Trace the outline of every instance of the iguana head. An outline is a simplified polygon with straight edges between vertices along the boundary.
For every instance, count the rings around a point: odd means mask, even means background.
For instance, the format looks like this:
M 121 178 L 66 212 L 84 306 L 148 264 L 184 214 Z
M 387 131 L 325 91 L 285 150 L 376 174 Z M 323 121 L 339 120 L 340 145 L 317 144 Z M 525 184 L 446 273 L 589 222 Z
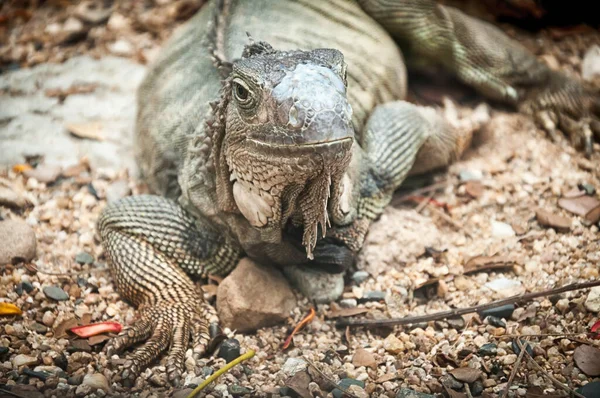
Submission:
M 265 42 L 247 45 L 240 60 L 233 61 L 229 75 L 225 81 L 221 100 L 215 108 L 218 120 L 213 121 L 216 125 L 212 153 L 217 172 L 217 195 L 221 209 L 227 211 L 238 211 L 256 228 L 281 231 L 289 220 L 304 228 L 303 243 L 310 259 L 316 242 L 319 224 L 323 235 L 329 222 L 328 212 L 344 212 L 350 188 L 343 177 L 350 160 L 354 136 L 352 124 L 352 110 L 346 95 L 346 66 L 342 55 L 338 50 L 320 49 L 309 51 L 275 51 Z

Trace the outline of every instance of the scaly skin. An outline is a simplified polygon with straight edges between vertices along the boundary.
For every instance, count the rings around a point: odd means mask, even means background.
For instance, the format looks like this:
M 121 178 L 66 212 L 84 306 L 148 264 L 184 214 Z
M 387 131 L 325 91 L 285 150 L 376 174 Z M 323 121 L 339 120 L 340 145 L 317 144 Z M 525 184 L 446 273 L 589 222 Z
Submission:
M 121 374 L 128 383 L 170 346 L 166 367 L 171 381 L 179 383 L 186 348 L 192 340 L 195 354 L 203 355 L 208 341 L 208 324 L 218 319 L 190 278 L 229 272 L 243 255 L 280 268 L 305 295 L 319 301 L 334 301 L 341 293 L 343 272 L 354 263 L 372 221 L 379 216 L 407 175 L 446 166 L 463 153 L 480 121 L 474 121 L 468 129 L 449 125 L 435 110 L 405 103 L 406 71 L 398 43 L 412 62 L 439 64 L 488 97 L 510 103 L 534 117 L 554 134 L 557 125 L 571 133 L 573 142 L 591 151 L 593 131 L 598 132 L 597 97 L 577 82 L 547 68 L 523 48 L 494 27 L 427 0 L 240 1 L 210 2 L 170 41 L 140 87 L 137 135 L 139 166 L 155 195 L 127 198 L 110 205 L 102 212 L 98 226 L 120 294 L 139 308 L 140 322 L 127 328 L 106 347 L 111 355 L 139 342 L 147 342 L 130 355 Z M 259 42 L 248 41 L 247 31 Z

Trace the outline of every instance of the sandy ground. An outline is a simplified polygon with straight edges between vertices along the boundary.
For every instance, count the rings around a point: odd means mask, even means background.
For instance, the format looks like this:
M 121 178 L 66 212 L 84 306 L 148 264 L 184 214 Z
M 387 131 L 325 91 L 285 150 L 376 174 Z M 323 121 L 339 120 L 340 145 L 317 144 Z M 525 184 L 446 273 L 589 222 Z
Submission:
M 514 295 L 598 278 L 599 251 L 598 226 L 562 208 L 558 202 L 583 186 L 600 188 L 600 154 L 587 160 L 564 140 L 554 144 L 524 116 L 496 109 L 466 157 L 433 179 L 442 187 L 432 193 L 434 201 L 425 207 L 399 196 L 370 231 L 357 268 L 369 274 L 359 283 L 349 278 L 341 306 L 365 309 L 370 319 L 419 315 L 480 304 Z M 497 319 L 471 314 L 457 320 L 429 322 L 408 327 L 336 329 L 333 305 L 318 305 L 315 319 L 294 337 L 292 347 L 284 352 L 280 347 L 292 328 L 309 312 L 311 304 L 298 295 L 298 305 L 284 324 L 246 335 L 225 329 L 227 336 L 239 340 L 242 352 L 256 350 L 256 356 L 224 376 L 203 391 L 208 396 L 288 396 L 301 389 L 300 396 L 333 396 L 334 383 L 351 378 L 362 385 L 348 389 L 349 396 L 411 396 L 409 390 L 454 397 L 501 396 L 508 386 L 508 396 L 568 396 L 568 389 L 593 388 L 600 366 L 595 362 L 598 343 L 587 334 L 600 309 L 597 291 L 583 290 L 523 303 Z M 101 247 L 95 235 L 95 220 L 108 199 L 146 191 L 125 169 L 83 160 L 76 163 L 20 156 L 0 169 L 1 182 L 31 204 L 16 208 L 0 207 L 0 220 L 21 220 L 35 231 L 37 246 L 34 261 L 2 266 L 0 301 L 15 304 L 24 314 L 0 317 L 0 396 L 90 396 L 183 396 L 226 362 L 215 355 L 199 362 L 187 358 L 184 387 L 173 388 L 166 383 L 162 364 L 148 369 L 133 388 L 124 388 L 114 374 L 120 360 L 101 353 L 104 341 L 80 339 L 61 331 L 73 317 L 80 323 L 114 320 L 127 325 L 135 320 L 135 310 L 116 293 Z M 522 40 L 551 65 L 578 75 L 585 50 L 600 41 L 598 33 L 577 32 L 559 37 L 549 29 Z M 128 40 L 136 50 L 120 56 L 131 62 L 145 61 L 136 54 L 157 47 L 166 33 L 150 35 L 148 44 L 138 44 L 139 31 L 118 36 L 112 31 L 109 24 L 95 27 L 99 43 L 89 52 L 102 60 L 118 40 Z M 88 53 L 90 39 L 67 46 L 63 59 L 53 59 L 54 45 L 30 52 L 25 58 L 39 54 L 40 62 L 61 60 Z M 506 267 L 467 273 L 473 258 L 485 264 L 503 262 Z M 11 74 L 4 74 L 3 103 L 22 95 L 10 91 Z M 532 359 L 518 357 L 517 336 L 530 345 Z M 566 219 L 554 220 L 555 228 L 542 225 L 539 209 Z M 57 287 L 69 296 L 63 302 L 52 299 L 44 288 Z M 66 22 L 45 8 L 34 12 L 28 23 L 34 27 L 39 13 L 48 13 L 60 24 Z M 4 32 L 17 43 L 22 39 L 22 26 Z M 370 292 L 383 292 L 386 299 L 364 303 Z M 74 138 L 65 129 L 55 132 L 79 143 L 99 138 Z M 5 135 L 12 120 L 9 116 L 0 123 L 0 136 Z M 127 26 L 137 26 L 136 18 L 122 13 Z M 21 237 L 16 232 L 5 241 L 5 245 Z M 30 172 L 22 162 L 38 167 Z M 73 96 L 96 96 L 94 91 Z M 177 24 L 175 16 L 164 24 Z M 454 370 L 467 367 L 471 370 L 461 373 Z M 168 15 L 151 8 L 147 12 Z M 585 397 L 599 396 L 584 391 Z

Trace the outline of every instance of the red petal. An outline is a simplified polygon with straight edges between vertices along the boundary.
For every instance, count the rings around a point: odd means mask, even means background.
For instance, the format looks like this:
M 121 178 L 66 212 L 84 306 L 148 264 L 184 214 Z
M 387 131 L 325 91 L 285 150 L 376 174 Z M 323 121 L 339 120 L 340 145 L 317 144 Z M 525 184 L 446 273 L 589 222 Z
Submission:
M 597 320 L 591 327 L 591 332 L 600 332 L 600 320 Z
M 74 333 L 78 336 L 82 338 L 86 338 L 100 334 L 109 332 L 113 332 L 117 333 L 122 330 L 122 326 L 119 322 L 110 321 L 104 322 L 82 326 L 74 327 L 69 330 Z

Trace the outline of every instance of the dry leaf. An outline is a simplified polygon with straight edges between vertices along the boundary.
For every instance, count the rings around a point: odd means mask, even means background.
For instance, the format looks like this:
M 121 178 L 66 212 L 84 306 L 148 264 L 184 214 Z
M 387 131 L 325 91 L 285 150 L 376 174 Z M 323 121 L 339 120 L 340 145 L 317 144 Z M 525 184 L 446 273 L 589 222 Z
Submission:
M 572 213 L 583 217 L 592 223 L 597 223 L 600 219 L 600 201 L 594 197 L 589 196 L 583 196 L 572 198 L 563 198 L 559 199 L 558 204 L 560 207 Z
M 467 194 L 473 198 L 478 198 L 482 195 L 484 191 L 484 187 L 480 181 L 476 181 L 470 180 L 472 181 L 467 181 L 465 184 L 465 190 Z
M 103 141 L 105 139 L 102 130 L 102 125 L 98 122 L 90 122 L 92 123 L 74 124 L 68 124 L 66 127 L 72 135 L 77 136 L 75 137 L 90 139 L 99 141 Z
M 566 230 L 570 229 L 571 225 L 571 219 L 558 215 L 552 213 L 548 211 L 541 209 L 536 209 L 536 218 L 539 224 L 543 226 L 550 227 L 561 230 Z
M 464 367 L 460 368 L 456 368 L 448 372 L 453 376 L 458 380 L 467 383 L 472 383 L 479 379 L 483 374 L 481 370 L 469 367 Z
M 464 393 L 456 391 L 446 386 L 444 386 L 444 387 L 450 398 L 467 398 L 467 395 Z
M 22 313 L 21 309 L 20 309 L 15 305 L 10 303 L 2 302 L 0 304 L 0 315 L 9 315 L 7 316 L 14 315 L 21 315 Z
M 394 380 L 398 378 L 398 375 L 393 373 L 387 373 L 389 374 L 385 374 L 379 377 L 375 382 L 379 384 L 388 381 Z
M 374 355 L 370 352 L 362 348 L 358 348 L 352 358 L 352 364 L 356 367 L 364 366 L 369 367 L 376 369 L 377 367 L 377 362 L 375 359 Z
M 515 264 L 515 260 L 507 256 L 498 255 L 496 256 L 477 256 L 470 258 L 467 262 L 464 267 L 464 273 L 467 274 L 475 272 L 484 271 L 495 269 L 506 268 L 511 267 Z
M 282 350 L 284 350 L 288 348 L 291 343 L 293 338 L 295 334 L 314 319 L 316 313 L 314 308 L 312 306 L 308 315 L 300 321 L 289 335 L 284 342 L 282 346 Z
M 540 387 L 536 386 L 532 386 L 528 388 L 526 393 L 525 398 L 558 398 L 562 396 L 555 394 L 551 394 L 545 393 L 543 389 Z
M 61 322 L 53 329 L 54 337 L 58 339 L 59 338 L 67 336 L 67 330 L 71 329 L 73 327 L 77 326 L 79 322 L 76 318 L 71 318 L 64 320 Z
M 92 346 L 99 344 L 111 339 L 112 338 L 108 335 L 102 334 L 98 335 L 92 336 L 87 340 L 89 345 Z
M 596 376 L 600 375 L 600 351 L 599 349 L 589 345 L 581 345 L 575 349 L 573 357 L 575 363 L 579 369 L 589 376 Z

